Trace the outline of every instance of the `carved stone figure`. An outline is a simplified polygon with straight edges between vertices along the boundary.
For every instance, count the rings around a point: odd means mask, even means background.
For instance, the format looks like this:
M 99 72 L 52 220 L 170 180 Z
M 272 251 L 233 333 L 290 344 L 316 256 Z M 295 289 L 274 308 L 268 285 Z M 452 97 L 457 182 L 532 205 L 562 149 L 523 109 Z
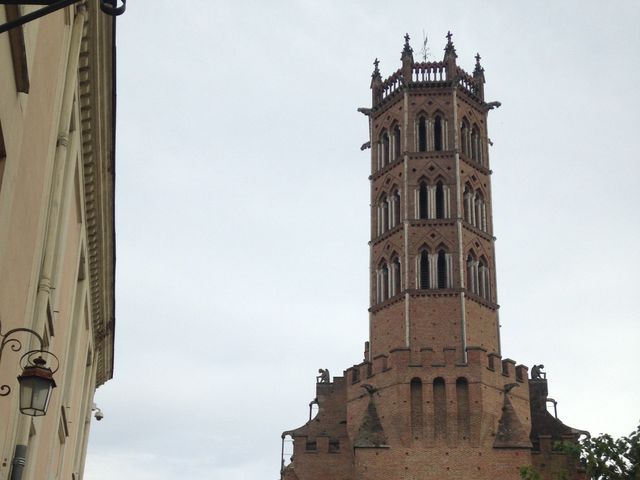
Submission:
M 318 383 L 330 383 L 330 374 L 328 369 L 324 369 L 320 368 L 318 371 L 320 375 L 316 376 L 317 382 Z
M 542 379 L 546 379 L 546 372 L 541 371 L 544 369 L 544 364 L 539 364 L 541 365 L 534 365 L 531 370 L 531 377 L 533 380 Z

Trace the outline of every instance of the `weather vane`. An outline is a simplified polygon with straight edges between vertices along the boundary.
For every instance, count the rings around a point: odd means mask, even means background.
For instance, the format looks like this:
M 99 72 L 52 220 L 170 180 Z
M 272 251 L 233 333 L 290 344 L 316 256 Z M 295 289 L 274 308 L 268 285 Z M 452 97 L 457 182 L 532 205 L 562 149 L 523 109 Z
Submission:
M 430 50 L 427 45 L 428 43 L 428 37 L 423 29 L 423 45 L 421 51 L 423 62 L 426 62 L 428 57 L 430 54 Z

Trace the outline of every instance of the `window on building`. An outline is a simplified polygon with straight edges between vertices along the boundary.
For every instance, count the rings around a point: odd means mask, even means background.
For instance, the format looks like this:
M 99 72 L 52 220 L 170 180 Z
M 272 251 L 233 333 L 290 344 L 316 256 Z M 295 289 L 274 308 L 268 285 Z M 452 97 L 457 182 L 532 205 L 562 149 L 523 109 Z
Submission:
M 470 185 L 466 184 L 464 190 L 463 200 L 464 218 L 468 223 L 472 223 L 472 211 L 474 207 L 473 202 L 473 193 L 472 189 Z
M 428 210 L 429 204 L 428 197 L 429 191 L 428 186 L 426 181 L 421 181 L 419 186 L 418 199 L 418 213 L 420 219 L 427 219 L 429 216 Z
M 399 224 L 401 220 L 400 214 L 401 200 L 399 190 L 395 189 L 391 195 L 391 208 L 390 210 L 391 218 L 389 223 L 391 228 L 392 228 Z
M 447 252 L 443 249 L 439 249 L 437 257 L 437 276 L 438 288 L 449 288 L 449 272 L 447 258 Z
M 471 132 L 471 154 L 472 160 L 482 164 L 482 148 L 479 129 L 476 125 L 474 125 Z
M 387 195 L 383 194 L 380 198 L 378 205 L 378 235 L 380 235 L 387 231 L 389 226 L 389 207 Z
M 390 290 L 390 296 L 394 296 L 400 293 L 402 289 L 401 278 L 401 267 L 399 257 L 395 256 L 391 262 L 391 267 Z
M 386 165 L 390 163 L 390 141 L 388 133 L 384 130 L 381 136 L 382 152 L 381 150 L 382 159 L 381 163 L 381 167 L 385 167 Z
M 444 150 L 444 130 L 443 119 L 441 115 L 436 115 L 434 121 L 434 151 L 440 151 Z
M 401 136 L 400 127 L 396 124 L 393 130 L 393 154 L 394 152 L 393 159 L 394 161 L 398 160 L 401 156 Z
M 477 294 L 478 292 L 477 286 L 478 282 L 477 275 L 477 263 L 475 259 L 471 253 L 467 256 L 467 266 L 466 264 L 467 277 L 466 288 L 472 293 Z
M 489 272 L 488 263 L 485 257 L 481 257 L 479 261 L 478 273 L 479 287 L 479 295 L 485 299 L 490 300 L 490 277 Z
M 445 218 L 445 193 L 444 186 L 442 181 L 438 181 L 436 185 L 435 197 L 436 214 L 436 218 L 440 219 Z
M 468 122 L 465 118 L 462 122 L 461 129 L 460 140 L 462 153 L 466 156 L 470 156 L 470 130 Z
M 429 254 L 427 250 L 422 250 L 419 257 L 419 289 L 427 289 L 431 288 L 430 275 L 430 261 Z
M 423 152 L 427 151 L 427 121 L 425 116 L 421 115 L 418 119 L 418 151 Z

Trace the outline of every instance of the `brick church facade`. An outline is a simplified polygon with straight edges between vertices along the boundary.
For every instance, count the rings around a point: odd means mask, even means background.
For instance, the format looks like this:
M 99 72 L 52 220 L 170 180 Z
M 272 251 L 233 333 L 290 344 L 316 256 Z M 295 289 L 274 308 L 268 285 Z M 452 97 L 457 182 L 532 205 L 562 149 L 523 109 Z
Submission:
M 371 153 L 370 340 L 365 344 L 364 361 L 345 370 L 343 377 L 320 377 L 316 390 L 317 415 L 299 428 L 283 432 L 282 437 L 294 440 L 290 464 L 282 463 L 281 480 L 518 479 L 520 466 L 532 466 L 545 479 L 559 478 L 578 479 L 586 478 L 575 460 L 554 447 L 557 441 L 575 441 L 583 432 L 567 426 L 547 411 L 547 379 L 537 366 L 532 370 L 502 356 L 497 305 L 490 166 L 488 152 L 487 113 L 498 103 L 484 100 L 484 72 L 478 55 L 472 75 L 457 67 L 457 55 L 449 33 L 443 61 L 416 63 L 406 35 L 399 70 L 383 80 L 376 61 L 371 83 L 372 107 L 359 110 L 369 118 Z

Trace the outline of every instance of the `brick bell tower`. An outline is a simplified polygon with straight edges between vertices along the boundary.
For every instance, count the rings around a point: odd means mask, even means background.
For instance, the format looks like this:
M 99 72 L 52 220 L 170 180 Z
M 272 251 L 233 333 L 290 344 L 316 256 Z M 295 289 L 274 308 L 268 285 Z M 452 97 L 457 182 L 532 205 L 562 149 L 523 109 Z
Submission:
M 283 455 L 281 475 L 282 480 L 495 479 L 518 479 L 520 467 L 531 465 L 546 478 L 564 471 L 568 478 L 584 478 L 573 458 L 552 451 L 555 440 L 575 441 L 582 432 L 567 426 L 547 412 L 547 382 L 538 366 L 530 381 L 527 367 L 502 357 L 499 332 L 487 125 L 487 112 L 500 103 L 484 101 L 484 72 L 477 54 L 473 75 L 458 67 L 456 51 L 449 32 L 442 62 L 415 62 L 407 34 L 401 56 L 401 67 L 383 81 L 376 59 L 371 83 L 372 107 L 358 109 L 369 118 L 371 157 L 370 338 L 365 344 L 364 361 L 345 370 L 343 378 L 320 374 L 316 394 L 317 414 L 302 427 L 282 433 L 284 453 L 285 438 L 293 438 L 293 453 L 288 466 Z

